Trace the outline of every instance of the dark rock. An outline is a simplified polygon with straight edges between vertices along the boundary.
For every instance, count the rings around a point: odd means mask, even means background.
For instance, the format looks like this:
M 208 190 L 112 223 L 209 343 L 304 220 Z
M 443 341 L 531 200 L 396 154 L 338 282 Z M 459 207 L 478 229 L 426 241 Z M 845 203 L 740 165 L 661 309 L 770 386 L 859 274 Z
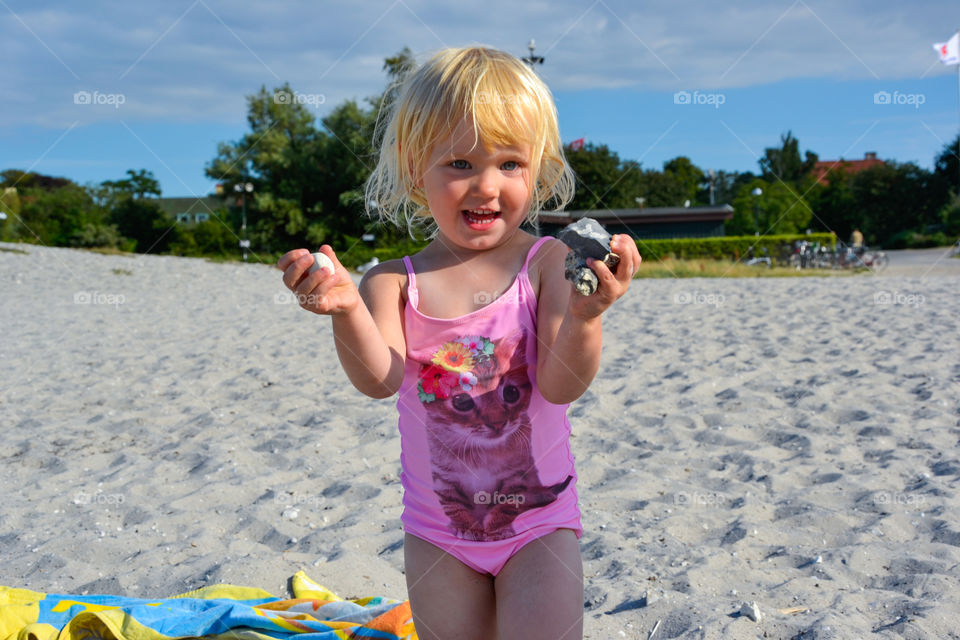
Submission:
M 586 258 L 592 258 L 603 261 L 615 273 L 620 257 L 610 251 L 610 241 L 612 236 L 593 218 L 582 218 L 568 225 L 556 236 L 572 250 L 565 259 L 565 278 L 573 283 L 577 291 L 583 295 L 590 295 L 595 292 L 599 284 L 596 274 L 587 265 Z

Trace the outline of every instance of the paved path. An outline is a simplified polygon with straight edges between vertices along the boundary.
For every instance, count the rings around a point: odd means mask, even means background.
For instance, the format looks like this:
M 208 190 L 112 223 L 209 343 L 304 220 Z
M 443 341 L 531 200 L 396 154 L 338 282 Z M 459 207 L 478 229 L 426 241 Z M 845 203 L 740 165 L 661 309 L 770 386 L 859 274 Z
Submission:
M 951 248 L 939 248 L 887 251 L 890 261 L 889 266 L 879 275 L 890 276 L 902 276 L 955 275 L 960 276 L 960 258 L 951 257 Z

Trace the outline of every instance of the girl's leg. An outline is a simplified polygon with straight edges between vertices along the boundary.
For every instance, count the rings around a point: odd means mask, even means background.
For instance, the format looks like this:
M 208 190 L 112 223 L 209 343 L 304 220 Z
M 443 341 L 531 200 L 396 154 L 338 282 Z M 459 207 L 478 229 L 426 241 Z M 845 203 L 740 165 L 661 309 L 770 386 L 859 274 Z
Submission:
M 575 532 L 569 529 L 561 529 L 529 542 L 510 558 L 494 580 L 496 597 L 498 640 L 581 640 L 583 625 L 583 576 L 582 561 Z
M 407 587 L 416 631 L 420 640 L 490 640 L 496 637 L 496 611 L 492 576 L 477 572 L 438 547 L 410 534 L 405 534 L 404 551 Z

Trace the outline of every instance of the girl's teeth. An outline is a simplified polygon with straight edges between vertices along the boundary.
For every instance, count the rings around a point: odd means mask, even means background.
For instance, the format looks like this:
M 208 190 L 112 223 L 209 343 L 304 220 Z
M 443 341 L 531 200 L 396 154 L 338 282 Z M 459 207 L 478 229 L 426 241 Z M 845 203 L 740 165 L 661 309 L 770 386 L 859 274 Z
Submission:
M 496 212 L 487 212 L 479 213 L 471 211 L 465 211 L 466 215 L 471 223 L 480 224 L 491 222 L 496 216 Z

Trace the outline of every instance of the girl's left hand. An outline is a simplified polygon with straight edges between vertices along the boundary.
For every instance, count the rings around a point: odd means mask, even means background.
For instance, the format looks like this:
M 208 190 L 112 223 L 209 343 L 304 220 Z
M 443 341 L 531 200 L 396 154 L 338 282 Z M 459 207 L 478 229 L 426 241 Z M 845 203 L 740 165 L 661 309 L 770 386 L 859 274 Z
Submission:
M 599 283 L 597 290 L 591 295 L 585 296 L 572 290 L 570 298 L 570 311 L 574 316 L 586 320 L 599 316 L 626 292 L 642 261 L 635 242 L 628 234 L 615 234 L 611 240 L 611 251 L 621 258 L 614 275 L 604 262 L 590 258 L 587 262 L 589 267 L 596 273 Z

